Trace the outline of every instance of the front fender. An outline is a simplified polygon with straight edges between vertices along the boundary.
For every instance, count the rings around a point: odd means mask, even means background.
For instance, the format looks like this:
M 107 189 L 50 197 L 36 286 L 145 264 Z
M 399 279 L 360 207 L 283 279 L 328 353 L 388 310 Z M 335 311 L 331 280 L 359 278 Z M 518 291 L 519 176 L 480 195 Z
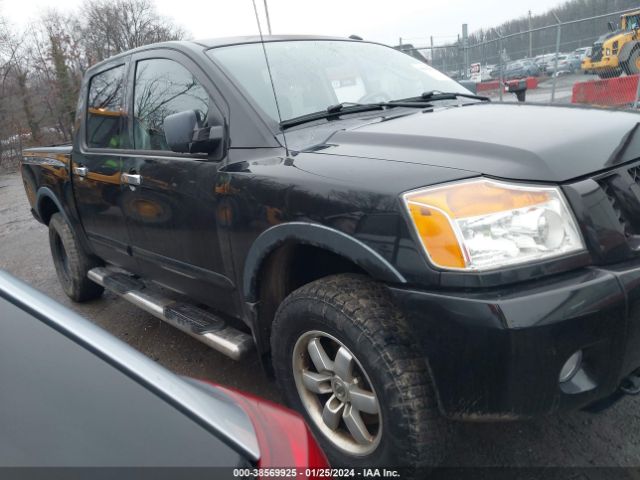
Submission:
M 293 241 L 325 249 L 348 259 L 356 264 L 366 272 L 374 279 L 385 282 L 399 284 L 408 283 L 402 274 L 381 255 L 363 242 L 341 231 L 319 224 L 303 222 L 292 222 L 276 225 L 266 230 L 254 241 L 248 253 L 243 272 L 243 292 L 246 302 L 257 302 L 257 277 L 263 262 L 271 252 L 286 241 Z

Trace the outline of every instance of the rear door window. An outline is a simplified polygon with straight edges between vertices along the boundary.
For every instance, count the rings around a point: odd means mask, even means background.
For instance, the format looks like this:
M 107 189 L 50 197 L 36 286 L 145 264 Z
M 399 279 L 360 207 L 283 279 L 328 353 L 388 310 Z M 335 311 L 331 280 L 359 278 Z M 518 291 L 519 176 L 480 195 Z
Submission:
M 124 65 L 120 65 L 92 76 L 90 81 L 86 122 L 86 143 L 89 148 L 127 148 L 128 144 L 126 132 L 125 111 L 123 107 L 124 73 Z

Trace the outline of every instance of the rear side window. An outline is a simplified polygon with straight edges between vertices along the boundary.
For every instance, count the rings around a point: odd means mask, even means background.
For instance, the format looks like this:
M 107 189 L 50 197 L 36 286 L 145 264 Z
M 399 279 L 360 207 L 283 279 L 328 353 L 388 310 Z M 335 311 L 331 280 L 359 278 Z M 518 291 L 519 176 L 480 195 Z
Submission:
M 140 150 L 170 150 L 166 142 L 163 126 L 165 116 L 189 110 L 199 111 L 202 119 L 207 119 L 209 100 L 209 96 L 205 89 L 190 71 L 175 61 L 167 59 L 150 59 L 137 62 L 134 89 L 134 119 L 133 126 L 134 148 Z
M 128 144 L 125 129 L 125 115 L 123 107 L 124 64 L 94 75 L 90 80 L 86 126 L 86 140 L 88 147 L 97 148 L 126 148 Z

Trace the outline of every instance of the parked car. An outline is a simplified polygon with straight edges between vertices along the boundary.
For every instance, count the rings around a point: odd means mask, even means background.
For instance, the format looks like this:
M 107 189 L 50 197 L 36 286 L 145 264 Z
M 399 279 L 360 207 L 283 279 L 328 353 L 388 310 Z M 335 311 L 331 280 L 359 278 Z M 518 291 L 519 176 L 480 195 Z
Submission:
M 559 55 L 557 61 L 557 66 L 556 64 L 555 57 L 549 61 L 546 69 L 547 73 L 552 74 L 568 74 L 573 73 L 579 70 L 581 61 L 580 61 L 579 57 L 572 55 Z
M 582 60 L 580 56 L 581 55 L 573 54 L 569 54 L 568 57 L 568 63 L 570 64 L 571 72 L 572 73 L 578 72 L 580 69 Z
M 507 80 L 514 79 L 525 78 L 531 76 L 537 76 L 541 73 L 539 68 L 532 60 L 519 60 L 510 62 L 504 66 L 503 79 Z M 500 74 L 500 66 L 492 70 L 491 75 L 494 78 L 499 78 Z
M 500 73 L 501 69 L 504 70 L 505 66 L 506 65 L 496 65 L 491 69 L 490 74 L 491 78 L 493 79 L 497 79 L 500 77 Z
M 579 57 L 581 61 L 591 56 L 592 51 L 592 47 L 588 46 L 590 47 L 581 47 L 576 49 L 573 53 Z
M 261 468 L 297 468 L 301 472 L 311 469 L 329 467 L 326 459 L 301 417 L 288 409 L 263 399 L 204 381 L 178 377 L 103 330 L 0 269 L 0 380 L 3 386 L 0 391 L 0 467 L 128 467 L 215 468 L 215 478 L 238 478 L 251 475 L 242 473 Z
M 547 72 L 548 61 L 555 56 L 553 55 L 555 54 L 542 54 L 544 55 L 540 55 L 536 56 L 534 61 L 542 74 L 546 74 Z
M 267 370 L 273 370 L 284 400 L 305 417 L 333 466 L 435 465 L 445 451 L 451 427 L 445 418 L 467 421 L 517 420 L 582 408 L 618 392 L 640 368 L 640 258 L 636 243 L 640 230 L 640 200 L 633 194 L 640 148 L 632 139 L 639 120 L 636 113 L 556 106 L 497 104 L 475 95 L 433 68 L 387 46 L 361 40 L 308 36 L 266 36 L 269 69 L 259 36 L 150 45 L 114 57 L 89 68 L 82 84 L 74 145 L 25 149 L 21 169 L 33 213 L 48 229 L 53 260 L 63 289 L 75 302 L 96 299 L 105 288 L 236 360 L 255 348 Z
M 481 70 L 480 72 L 481 76 L 481 80 L 482 82 L 491 80 L 492 78 L 491 73 L 496 67 L 496 65 L 481 65 Z

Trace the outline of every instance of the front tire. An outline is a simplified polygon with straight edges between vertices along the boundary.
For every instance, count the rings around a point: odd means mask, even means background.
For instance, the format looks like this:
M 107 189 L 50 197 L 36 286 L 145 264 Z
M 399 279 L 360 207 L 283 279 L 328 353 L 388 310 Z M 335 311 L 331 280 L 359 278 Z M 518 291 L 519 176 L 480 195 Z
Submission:
M 57 276 L 64 291 L 73 301 L 82 302 L 100 297 L 104 291 L 103 287 L 87 279 L 87 272 L 92 268 L 99 266 L 101 262 L 87 254 L 78 242 L 72 229 L 60 213 L 54 213 L 51 218 L 49 224 L 49 239 L 52 256 Z
M 419 469 L 437 465 L 446 449 L 449 425 L 439 414 L 424 355 L 413 344 L 407 325 L 392 301 L 386 288 L 361 275 L 345 274 L 327 277 L 303 286 L 288 296 L 279 307 L 272 329 L 271 348 L 275 374 L 286 402 L 305 416 L 333 466 L 341 467 L 410 467 Z

